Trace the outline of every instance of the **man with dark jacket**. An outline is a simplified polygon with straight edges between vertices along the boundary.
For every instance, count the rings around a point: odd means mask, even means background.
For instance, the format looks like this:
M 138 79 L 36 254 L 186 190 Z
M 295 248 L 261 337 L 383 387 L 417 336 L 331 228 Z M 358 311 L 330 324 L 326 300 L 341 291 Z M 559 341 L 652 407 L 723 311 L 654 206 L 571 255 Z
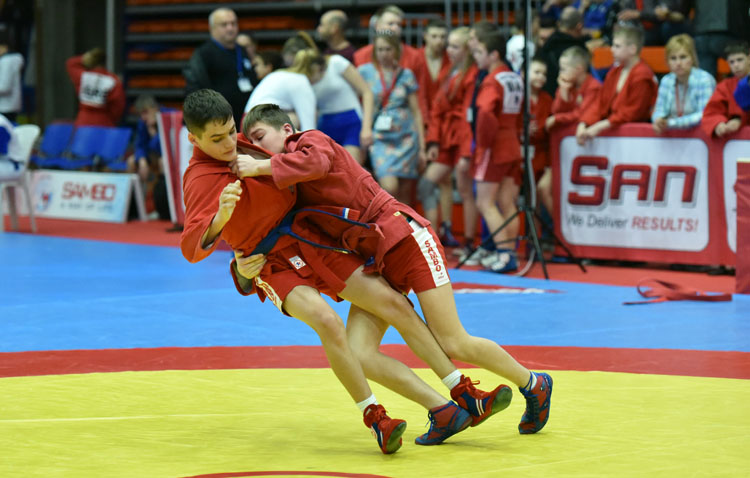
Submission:
M 559 59 L 563 51 L 573 46 L 587 47 L 583 38 L 583 25 L 581 13 L 574 7 L 570 6 L 564 8 L 561 14 L 557 30 L 549 37 L 540 50 L 538 54 L 544 60 L 547 65 L 547 80 L 543 89 L 554 97 L 557 87 L 557 78 L 559 70 Z
M 258 82 L 256 74 L 244 48 L 239 47 L 236 43 L 239 30 L 237 16 L 233 10 L 226 8 L 218 8 L 209 15 L 209 30 L 211 38 L 195 50 L 187 66 L 183 71 L 186 81 L 186 94 L 204 88 L 209 88 L 217 91 L 228 100 L 233 109 L 233 114 L 236 124 L 240 124 L 244 109 L 253 88 Z

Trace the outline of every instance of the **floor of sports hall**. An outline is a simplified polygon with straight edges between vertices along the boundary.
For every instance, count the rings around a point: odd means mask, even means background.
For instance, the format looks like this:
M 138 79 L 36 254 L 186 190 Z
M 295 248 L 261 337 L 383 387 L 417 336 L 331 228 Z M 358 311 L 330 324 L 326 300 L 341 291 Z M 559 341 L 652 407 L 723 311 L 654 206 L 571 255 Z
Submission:
M 741 476 L 750 464 L 750 295 L 735 295 L 730 302 L 670 302 L 627 307 L 623 302 L 639 299 L 635 286 L 644 276 L 670 280 L 709 291 L 732 292 L 735 278 L 665 269 L 591 266 L 585 275 L 575 265 L 549 264 L 551 280 L 541 279 L 538 267 L 526 278 L 468 270 L 452 270 L 458 309 L 466 329 L 502 344 L 527 367 L 550 372 L 555 381 L 550 420 L 540 434 L 520 436 L 516 428 L 525 404 L 517 389 L 509 409 L 435 447 L 417 447 L 413 438 L 426 431 L 426 411 L 376 384 L 372 388 L 391 414 L 408 420 L 403 446 L 395 455 L 382 456 L 356 408 L 328 367 L 314 331 L 278 313 L 273 305 L 237 295 L 228 274 L 229 251 L 219 251 L 200 264 L 188 264 L 179 253 L 177 233 L 169 233 L 165 222 L 107 224 L 41 219 L 38 233 L 0 232 L 0 427 L 0 477 L 239 477 L 262 476 L 384 477 L 609 476 Z M 447 395 L 444 385 L 408 351 L 398 335 L 389 330 L 383 349 L 411 364 L 426 381 Z M 487 371 L 460 366 L 487 390 L 502 380 Z M 345 317 L 346 304 L 333 306 Z

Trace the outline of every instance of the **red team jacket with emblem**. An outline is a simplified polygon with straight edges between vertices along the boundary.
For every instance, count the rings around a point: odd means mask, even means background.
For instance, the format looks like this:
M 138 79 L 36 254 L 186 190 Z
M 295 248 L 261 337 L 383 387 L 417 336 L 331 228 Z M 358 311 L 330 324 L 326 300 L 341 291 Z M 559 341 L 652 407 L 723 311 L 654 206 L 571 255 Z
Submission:
M 124 88 L 119 78 L 102 67 L 87 69 L 82 65 L 82 55 L 67 59 L 66 64 L 67 70 L 76 91 L 79 103 L 79 109 L 75 122 L 75 126 L 98 126 L 113 127 L 119 123 L 123 114 L 126 102 Z
M 193 156 L 185 173 L 183 184 L 186 209 L 186 218 L 181 240 L 182 253 L 189 262 L 198 262 L 214 252 L 220 238 L 228 243 L 232 249 L 242 251 L 245 256 L 250 255 L 258 245 L 282 220 L 295 206 L 296 192 L 294 187 L 277 188 L 271 177 L 243 178 L 242 183 L 243 191 L 232 216 L 210 248 L 205 251 L 201 246 L 201 238 L 209 226 L 218 209 L 219 196 L 225 186 L 237 180 L 226 162 L 216 160 L 208 156 L 198 148 L 194 148 Z M 281 237 L 267 257 L 267 261 L 260 274 L 261 279 L 278 271 L 296 270 L 299 275 L 306 277 L 313 271 L 326 281 L 334 292 L 342 290 L 345 284 L 323 264 L 322 255 L 331 253 L 339 254 L 302 243 L 287 234 Z M 367 231 L 326 216 L 299 214 L 295 219 L 293 230 L 305 239 L 332 247 L 340 247 L 342 241 L 351 248 L 356 247 L 361 243 L 376 242 L 382 236 L 374 225 Z M 252 282 L 240 280 L 237 276 L 234 267 L 229 267 L 238 290 L 243 296 L 256 292 L 263 301 L 266 296 L 264 290 L 252 288 Z M 269 153 L 249 143 L 242 135 L 238 135 L 238 147 L 241 152 L 248 152 L 254 155 L 269 157 Z M 302 257 L 304 265 L 298 266 L 290 261 L 296 257 Z M 349 215 L 352 219 L 357 219 L 357 211 L 351 211 Z M 329 207 L 328 212 L 341 212 Z M 330 235 L 337 236 L 337 240 L 332 239 Z
M 518 124 L 522 106 L 524 91 L 523 81 L 519 75 L 513 72 L 504 63 L 488 74 L 480 85 L 476 103 L 477 108 L 476 129 L 476 145 L 475 158 L 482 158 L 486 151 L 490 149 L 492 163 L 501 164 L 521 160 L 521 156 Z
M 429 120 L 430 126 L 427 133 L 426 142 L 439 144 L 441 150 L 454 148 L 458 148 L 460 157 L 471 157 L 472 130 L 466 115 L 471 103 L 477 71 L 477 67 L 473 64 L 463 75 L 459 73 L 447 79 L 443 84 L 433 103 Z

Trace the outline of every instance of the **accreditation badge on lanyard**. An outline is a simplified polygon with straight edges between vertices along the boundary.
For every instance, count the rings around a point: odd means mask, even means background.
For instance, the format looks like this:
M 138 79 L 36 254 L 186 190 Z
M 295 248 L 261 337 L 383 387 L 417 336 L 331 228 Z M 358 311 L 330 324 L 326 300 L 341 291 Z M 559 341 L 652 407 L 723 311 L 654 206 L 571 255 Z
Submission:
M 378 68 L 379 75 L 383 91 L 382 97 L 381 112 L 383 112 L 387 105 L 391 94 L 395 88 L 397 82 L 402 70 L 400 68 L 394 72 L 390 87 L 386 86 L 384 74 L 381 68 Z M 386 114 L 378 114 L 373 128 L 378 131 L 392 131 L 392 118 Z
M 241 92 L 247 93 L 253 90 L 253 86 L 249 79 L 244 75 L 243 64 L 243 60 L 241 52 L 239 46 L 235 46 L 236 58 L 236 63 L 238 75 L 238 79 L 237 81 L 238 87 Z

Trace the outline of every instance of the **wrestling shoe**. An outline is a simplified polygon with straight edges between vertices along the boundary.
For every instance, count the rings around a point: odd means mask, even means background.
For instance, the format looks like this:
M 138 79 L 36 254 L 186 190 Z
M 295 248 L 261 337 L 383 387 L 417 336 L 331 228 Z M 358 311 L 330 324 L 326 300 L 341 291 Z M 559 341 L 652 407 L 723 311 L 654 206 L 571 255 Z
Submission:
M 486 270 L 499 273 L 504 273 L 516 271 L 518 267 L 517 257 L 515 252 L 507 250 L 498 250 L 491 253 L 480 261 L 480 265 Z
M 402 435 L 406 428 L 406 421 L 399 419 L 392 419 L 387 415 L 383 405 L 371 404 L 364 410 L 364 423 L 369 428 L 377 440 L 381 451 L 385 454 L 390 454 L 395 452 L 402 446 Z
M 444 247 L 452 247 L 450 248 L 461 246 L 460 242 L 456 239 L 452 233 L 450 225 L 444 221 L 439 228 L 439 237 L 440 241 Z
M 462 375 L 461 380 L 451 391 L 451 396 L 459 406 L 469 412 L 472 418 L 472 426 L 476 426 L 494 414 L 508 407 L 512 398 L 512 389 L 506 385 L 501 384 L 491 392 L 485 392 L 476 388 L 475 385 L 479 384 L 479 381 L 472 382 L 470 378 Z
M 430 423 L 430 428 L 428 432 L 416 438 L 415 443 L 419 445 L 438 445 L 448 438 L 466 429 L 472 423 L 472 418 L 468 412 L 453 402 L 450 402 L 443 406 L 433 408 L 428 411 L 428 416 Z
M 526 391 L 521 388 L 521 392 L 524 396 L 526 400 L 526 408 L 518 427 L 520 434 L 532 434 L 541 430 L 545 425 L 549 417 L 549 412 L 553 382 L 552 378 L 547 373 L 535 373 L 537 381 L 536 385 L 533 389 Z

